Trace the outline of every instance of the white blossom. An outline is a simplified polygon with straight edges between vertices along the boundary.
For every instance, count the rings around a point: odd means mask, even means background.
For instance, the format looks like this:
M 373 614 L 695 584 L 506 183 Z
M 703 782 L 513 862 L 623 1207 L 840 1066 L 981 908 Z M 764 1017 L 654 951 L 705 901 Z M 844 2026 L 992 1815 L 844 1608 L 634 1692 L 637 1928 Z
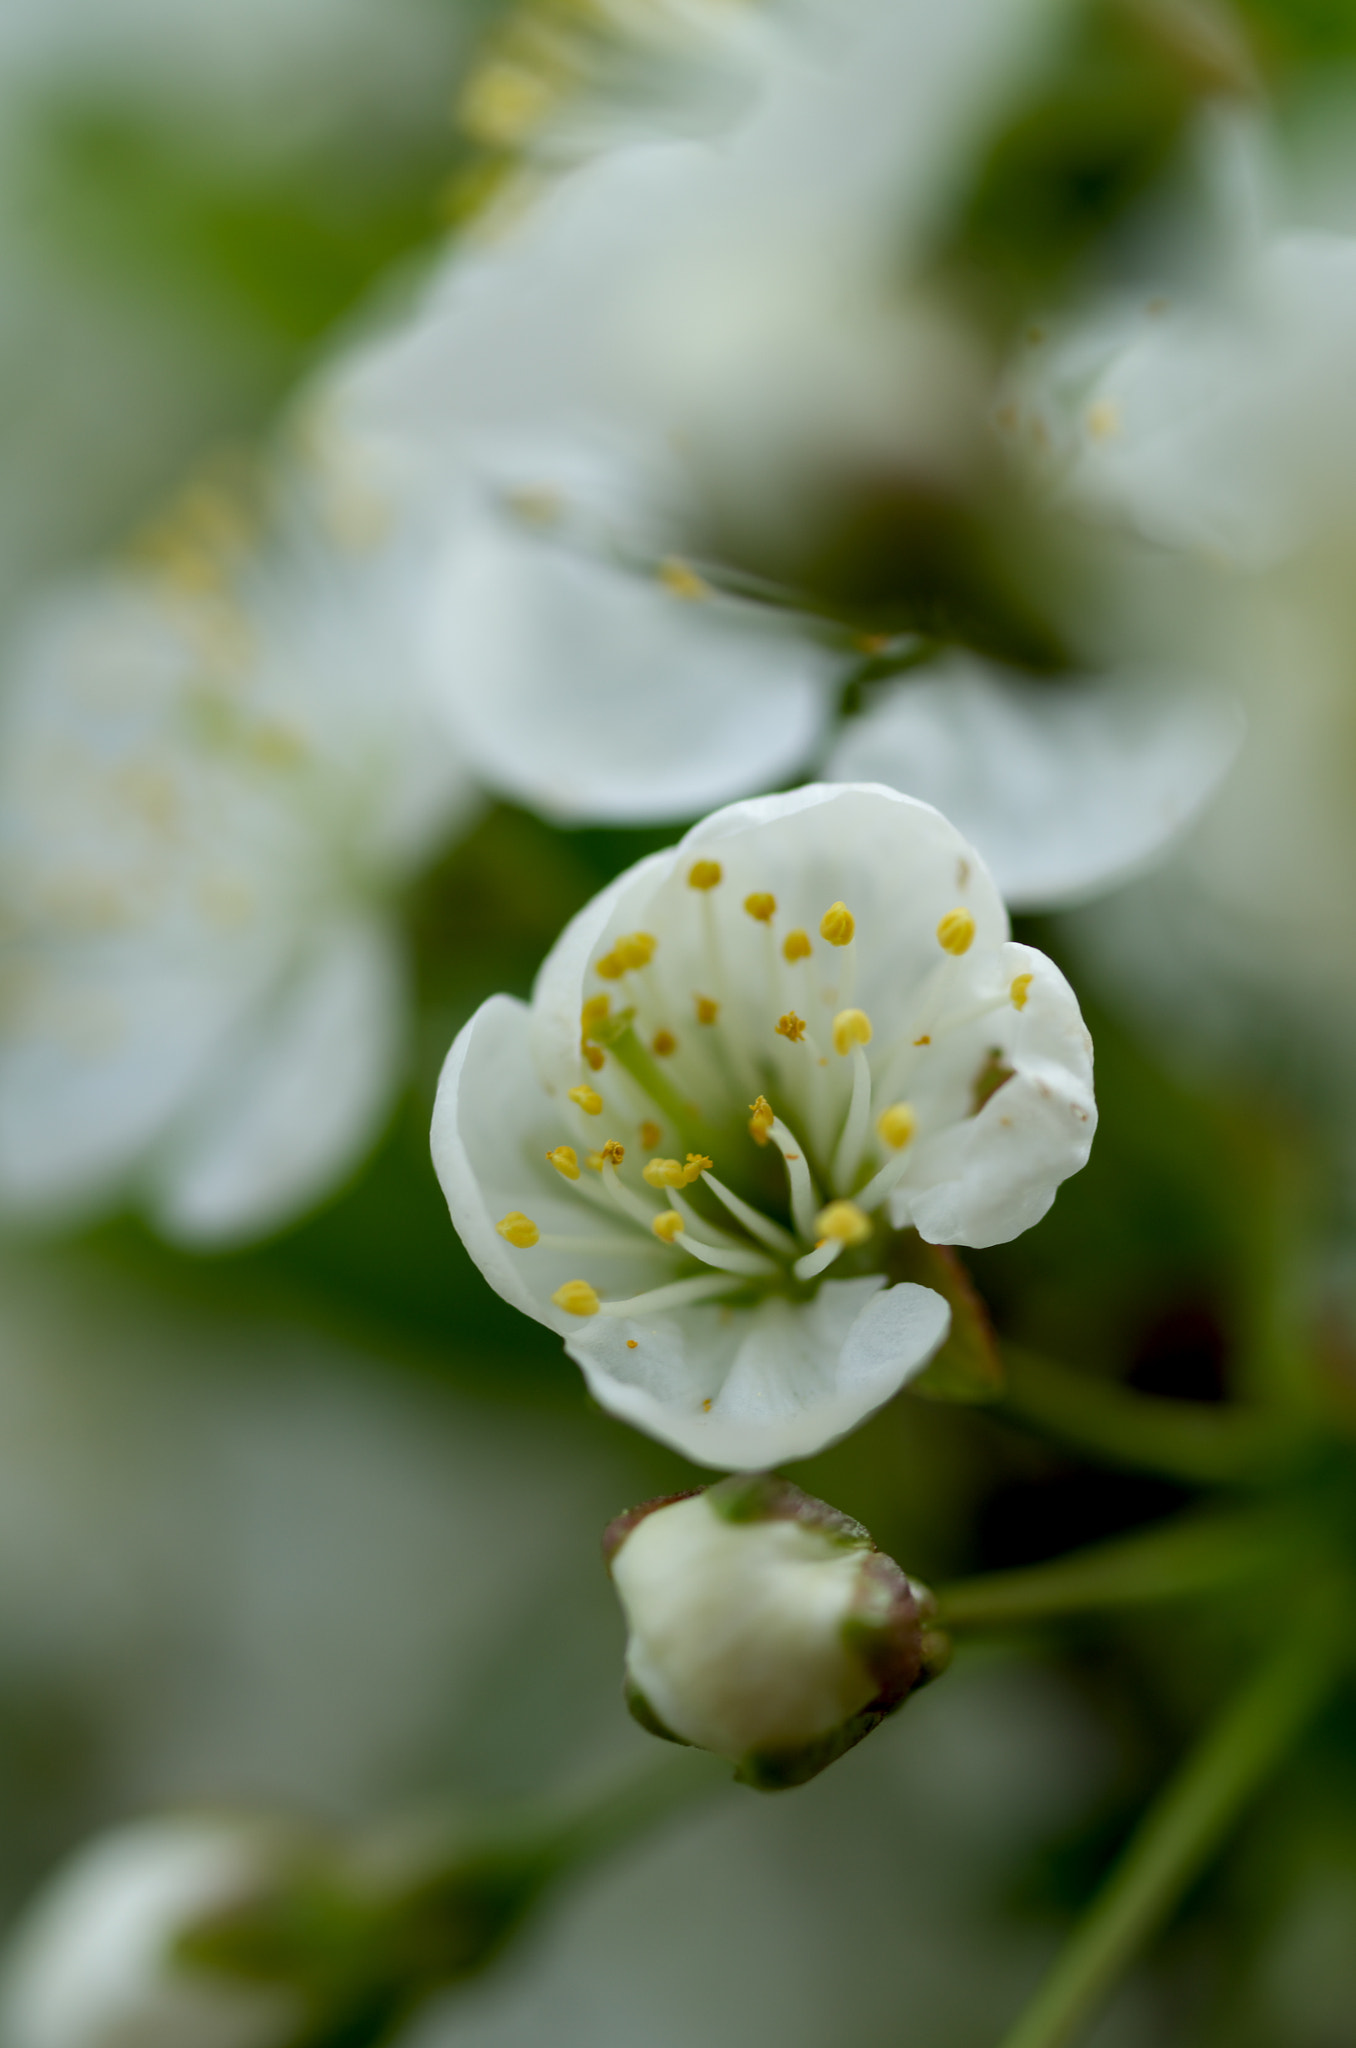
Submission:
M 290 1997 L 192 1970 L 172 1955 L 172 1942 L 196 1919 L 246 1898 L 268 1866 L 268 1837 L 263 1829 L 244 1822 L 187 1815 L 128 1826 L 94 1841 L 60 1869 L 20 1922 L 0 1963 L 0 2029 L 8 2048 L 215 2048 L 286 2048 L 303 2017 Z
M 1094 1125 L 1090 1043 L 1068 984 L 1043 954 L 1010 941 L 1006 911 L 978 856 L 937 811 L 879 786 L 822 785 L 732 805 L 624 874 L 574 918 L 542 966 L 530 1004 L 494 996 L 459 1034 L 444 1067 L 433 1124 L 433 1154 L 455 1225 L 486 1277 L 505 1298 L 561 1335 L 601 1404 L 707 1465 L 743 1469 L 813 1452 L 854 1426 L 925 1364 L 946 1335 L 948 1309 L 928 1288 L 886 1284 L 890 1224 L 944 1244 L 989 1245 L 1016 1236 L 1046 1213 L 1059 1183 L 1086 1161 Z
M 631 1711 L 650 1731 L 731 1759 L 742 1779 L 766 1790 L 805 1782 L 900 1706 L 925 1673 L 925 1599 L 859 1525 L 784 1480 L 759 1475 L 726 1480 L 698 1494 L 655 1502 L 619 1518 L 603 1537 L 609 1568 L 627 1619 L 626 1686 Z
M 468 784 L 429 710 L 417 663 L 402 636 L 399 578 L 358 573 L 298 518 L 264 548 L 238 534 L 225 496 L 204 486 L 163 537 L 160 567 L 112 572 L 53 594 L 31 618 L 10 662 L 0 706 L 0 908 L 5 948 L 0 993 L 0 1199 L 8 1209 L 55 1217 L 130 1193 L 171 1236 L 208 1242 L 244 1237 L 277 1225 L 328 1191 L 371 1139 L 400 1067 L 405 972 L 391 894 L 467 813 Z
M 743 86 L 714 132 L 675 136 L 671 128 L 599 149 L 560 178 L 527 173 L 444 257 L 412 314 L 337 359 L 319 385 L 318 408 L 334 460 L 361 465 L 384 500 L 393 532 L 424 548 L 429 645 L 458 743 L 491 785 L 562 818 L 679 818 L 805 770 L 857 653 L 848 636 L 795 612 L 777 579 L 729 572 L 722 537 L 734 531 L 775 553 L 801 544 L 855 473 L 889 471 L 959 486 L 988 455 L 985 348 L 910 266 L 970 165 L 970 153 L 1040 47 L 1029 16 L 972 4 L 946 10 L 861 0 L 846 13 L 787 9 L 728 57 Z
M 1038 684 L 970 657 L 951 656 L 879 691 L 863 714 L 844 726 L 826 771 L 835 779 L 878 779 L 935 805 L 977 846 L 1006 900 L 1016 908 L 1055 908 L 1101 894 L 1160 860 L 1210 801 L 1236 754 L 1244 723 L 1234 697 L 1199 684 L 1181 689 L 1140 677 L 1091 679 L 1059 676 Z

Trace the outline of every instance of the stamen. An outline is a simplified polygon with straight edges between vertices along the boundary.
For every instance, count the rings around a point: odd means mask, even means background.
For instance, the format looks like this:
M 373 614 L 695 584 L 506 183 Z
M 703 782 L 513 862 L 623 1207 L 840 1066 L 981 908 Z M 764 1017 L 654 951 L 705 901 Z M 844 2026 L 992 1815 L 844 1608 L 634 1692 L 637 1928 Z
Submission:
M 653 1151 L 661 1141 L 662 1131 L 658 1124 L 647 1120 L 640 1125 L 638 1135 L 641 1146 L 648 1151 Z
M 675 1159 L 663 1158 L 651 1158 L 642 1169 L 642 1178 L 653 1188 L 676 1188 L 686 1184 L 685 1169 L 682 1163 Z
M 816 1234 L 814 1224 L 819 1204 L 810 1171 L 799 1143 L 781 1119 L 774 1117 L 770 1131 L 782 1154 L 786 1165 L 793 1222 L 798 1235 L 807 1242 L 813 1242 Z
M 838 1258 L 845 1249 L 844 1241 L 833 1236 L 820 1239 L 813 1250 L 796 1261 L 792 1269 L 796 1278 L 803 1281 L 815 1278 Z
M 581 1033 L 586 1038 L 593 1036 L 596 1027 L 608 1018 L 611 1008 L 611 999 L 608 994 L 602 993 L 585 1000 L 581 1012 Z
M 789 1012 L 778 1019 L 775 1028 L 776 1033 L 786 1038 L 791 1043 L 799 1043 L 804 1039 L 807 1027 L 805 1021 L 793 1012 Z
M 616 1170 L 616 1163 L 605 1156 L 601 1170 L 603 1186 L 614 1203 L 647 1231 L 651 1228 L 655 1212 L 647 1202 L 623 1184 Z
M 585 1083 L 568 1090 L 568 1099 L 575 1104 L 587 1115 L 596 1116 L 602 1113 L 604 1106 L 603 1097 Z
M 728 1248 L 694 1237 L 690 1233 L 684 1236 L 682 1247 L 684 1253 L 711 1267 L 750 1278 L 767 1279 L 776 1277 L 779 1269 L 776 1263 L 760 1253 L 740 1248 Z
M 658 946 L 658 940 L 654 935 L 644 932 L 637 932 L 618 939 L 615 943 L 613 951 L 625 971 L 636 971 L 649 965 Z
M 528 1249 L 537 1245 L 541 1234 L 537 1225 L 521 1211 L 513 1211 L 504 1216 L 495 1226 L 498 1234 L 515 1248 Z
M 959 907 L 945 914 L 936 927 L 937 940 L 945 952 L 958 957 L 964 955 L 973 943 L 976 929 L 974 917 L 969 910 L 963 907 Z
M 626 971 L 625 967 L 618 953 L 614 950 L 598 959 L 594 964 L 594 972 L 600 977 L 606 980 L 620 980 Z
M 602 1146 L 602 1155 L 604 1162 L 615 1167 L 621 1164 L 625 1156 L 625 1148 L 621 1143 L 615 1140 L 609 1140 Z
M 727 1276 L 698 1275 L 661 1286 L 625 1300 L 610 1301 L 599 1304 L 599 1313 L 621 1319 L 636 1314 L 647 1314 L 696 1302 L 729 1292 L 738 1282 Z
M 657 573 L 659 583 L 674 595 L 689 602 L 699 601 L 710 595 L 710 585 L 684 561 L 676 557 L 668 557 L 660 563 Z
M 774 895 L 764 892 L 754 892 L 745 898 L 743 907 L 748 915 L 757 922 L 768 923 L 774 917 L 776 910 L 776 899 Z
M 719 1014 L 719 1004 L 713 999 L 696 993 L 694 1000 L 697 1024 L 706 1026 L 715 1025 Z
M 1013 979 L 1010 986 L 1010 997 L 1013 1007 L 1020 1012 L 1026 1006 L 1029 990 L 1034 977 L 1032 972 L 1024 972 Z
M 870 1121 L 872 1086 L 870 1071 L 865 1053 L 860 1044 L 851 1048 L 854 1067 L 852 1097 L 830 1171 L 830 1180 L 837 1190 L 849 1190 L 857 1175 Z
M 580 1173 L 577 1155 L 573 1147 L 566 1145 L 561 1145 L 546 1153 L 547 1160 L 563 1177 L 570 1181 L 577 1181 Z
M 598 1314 L 602 1305 L 595 1289 L 585 1281 L 577 1279 L 563 1283 L 551 1296 L 553 1304 L 565 1312 L 583 1318 Z
M 845 1200 L 837 1200 L 829 1204 L 817 1215 L 815 1227 L 820 1236 L 836 1239 L 846 1246 L 855 1246 L 865 1241 L 871 1234 L 872 1226 L 867 1216 L 855 1203 Z
M 661 1057 L 671 1056 L 677 1049 L 678 1041 L 671 1031 L 662 1028 L 655 1032 L 651 1042 L 651 1048 L 655 1055 Z
M 685 1230 L 685 1220 L 676 1210 L 670 1209 L 655 1214 L 650 1226 L 654 1235 L 666 1244 L 672 1244 L 675 1238 Z
M 605 1063 L 605 1055 L 601 1047 L 592 1043 L 585 1042 L 581 1047 L 582 1055 L 592 1071 L 596 1072 L 601 1070 Z
M 808 934 L 803 929 L 797 928 L 789 932 L 783 941 L 782 950 L 784 959 L 792 964 L 802 959 L 810 957 L 812 953 L 812 944 Z
M 726 1207 L 730 1213 L 752 1235 L 760 1239 L 771 1250 L 784 1256 L 792 1254 L 797 1250 L 797 1241 L 792 1235 L 732 1191 L 708 1171 L 703 1175 L 704 1183 Z
M 893 1104 L 882 1113 L 877 1122 L 877 1131 L 883 1142 L 892 1149 L 898 1151 L 908 1144 L 916 1131 L 917 1119 L 912 1106 L 906 1102 L 901 1101 Z
M 873 1035 L 871 1022 L 865 1012 L 856 1008 L 849 1008 L 838 1013 L 833 1022 L 832 1035 L 835 1050 L 841 1056 L 845 1056 L 856 1047 L 861 1047 L 870 1043 Z
M 585 1163 L 589 1170 L 601 1174 L 603 1166 L 605 1162 L 603 1152 L 594 1150 L 586 1155 Z
M 765 1096 L 760 1095 L 750 1107 L 751 1111 L 748 1124 L 749 1134 L 759 1146 L 766 1146 L 776 1117 Z
M 719 862 L 707 859 L 695 861 L 688 872 L 688 885 L 696 891 L 707 892 L 718 886 L 723 878 L 723 869 Z
M 831 905 L 821 921 L 820 934 L 826 942 L 836 947 L 843 947 L 851 943 L 855 932 L 855 920 L 844 902 L 840 900 Z
M 714 1163 L 711 1158 L 695 1153 L 688 1153 L 683 1171 L 683 1185 L 689 1185 L 698 1178 L 702 1173 L 711 1169 Z

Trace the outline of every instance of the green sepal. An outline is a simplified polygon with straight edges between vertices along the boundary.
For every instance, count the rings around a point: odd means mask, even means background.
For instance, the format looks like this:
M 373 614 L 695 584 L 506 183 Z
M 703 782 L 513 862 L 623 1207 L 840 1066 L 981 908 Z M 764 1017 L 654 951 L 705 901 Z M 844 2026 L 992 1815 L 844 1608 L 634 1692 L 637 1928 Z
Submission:
M 656 1712 L 646 1696 L 628 1672 L 623 1679 L 623 1696 L 628 1710 L 639 1725 L 653 1736 L 678 1746 L 689 1747 L 694 1746 L 667 1726 Z

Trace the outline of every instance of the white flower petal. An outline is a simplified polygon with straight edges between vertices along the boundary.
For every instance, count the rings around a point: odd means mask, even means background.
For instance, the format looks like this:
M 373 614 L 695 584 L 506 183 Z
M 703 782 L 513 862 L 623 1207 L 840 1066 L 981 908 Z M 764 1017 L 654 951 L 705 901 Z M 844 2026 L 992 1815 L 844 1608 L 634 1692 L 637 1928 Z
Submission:
M 210 1086 L 200 1088 L 192 1109 L 178 1124 L 153 1175 L 156 1220 L 168 1236 L 187 1242 L 219 1244 L 257 1235 L 304 1209 L 336 1183 L 365 1150 L 390 1099 L 402 1039 L 404 972 L 393 934 L 375 920 L 343 922 L 321 941 L 317 954 L 218 1056 Z
M 856 1280 L 824 1283 L 806 1309 L 775 1298 L 733 1320 L 711 1305 L 660 1319 L 593 1319 L 566 1343 L 599 1404 L 705 1467 L 735 1470 L 757 1469 L 811 1455 L 855 1428 L 922 1368 L 945 1340 L 951 1313 L 941 1295 L 907 1282 L 883 1292 L 879 1275 Z
M 595 558 L 488 514 L 449 549 L 432 628 L 431 650 L 460 745 L 490 784 L 555 818 L 634 821 L 687 817 L 744 790 L 784 779 L 811 757 L 830 709 L 827 683 L 842 659 L 759 607 L 710 593 L 697 597 L 676 594 L 656 578 Z
M 586 1139 L 561 1090 L 554 1099 L 539 1086 L 530 1053 L 530 1010 L 516 999 L 497 995 L 481 1006 L 453 1043 L 440 1077 L 431 1136 L 434 1164 L 458 1234 L 494 1289 L 520 1310 L 567 1337 L 579 1329 L 579 1319 L 555 1307 L 550 1296 L 566 1280 L 582 1277 L 604 1292 L 620 1297 L 673 1280 L 672 1261 L 661 1246 L 635 1230 L 636 1252 L 619 1255 L 606 1248 L 626 1233 L 626 1219 L 583 1197 L 545 1162 L 547 1151 L 570 1142 L 583 1160 Z M 598 1250 L 564 1251 L 542 1244 L 525 1250 L 511 1246 L 498 1234 L 496 1223 L 514 1210 L 528 1215 L 543 1233 L 597 1240 Z M 613 1120 L 600 1116 L 597 1141 L 617 1134 Z
M 1092 1086 L 1092 1046 L 1069 985 L 1055 965 L 1035 949 L 1013 943 L 1004 948 L 1003 976 L 1031 975 L 1020 1012 L 1010 1005 L 994 1017 L 985 1040 L 1012 1071 L 976 1114 L 963 1117 L 933 1136 L 920 1139 L 909 1187 L 891 1198 L 895 1223 L 911 1222 L 929 1242 L 976 1247 L 1008 1241 L 1040 1220 L 1052 1204 L 1058 1185 L 1086 1162 L 1098 1119 Z
M 1126 678 L 1103 685 L 1061 680 L 1037 686 L 963 659 L 951 659 L 940 669 L 894 685 L 845 730 L 829 761 L 832 779 L 882 781 L 937 806 L 976 845 L 1008 902 L 1018 908 L 1053 908 L 1088 899 L 1141 872 L 1166 853 L 1212 795 L 1236 754 L 1244 724 L 1236 703 L 1204 687 L 1170 690 Z

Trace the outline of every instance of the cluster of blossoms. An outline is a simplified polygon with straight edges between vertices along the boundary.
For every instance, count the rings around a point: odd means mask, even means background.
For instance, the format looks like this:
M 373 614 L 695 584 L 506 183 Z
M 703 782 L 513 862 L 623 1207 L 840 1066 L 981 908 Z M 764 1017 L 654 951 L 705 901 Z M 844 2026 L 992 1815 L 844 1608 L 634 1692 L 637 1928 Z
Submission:
M 503 1297 L 561 1334 L 599 1403 L 705 1465 L 747 1471 L 814 1452 L 858 1423 L 923 1368 L 945 1339 L 951 1310 L 936 1291 L 890 1276 L 900 1230 L 943 1244 L 993 1245 L 1034 1224 L 1088 1154 L 1095 1123 L 1089 1038 L 1068 984 L 1044 954 L 1011 940 L 1005 908 L 976 852 L 937 811 L 877 784 L 835 784 L 734 804 L 621 876 L 573 920 L 541 968 L 531 1005 L 494 996 L 463 1029 L 444 1067 L 433 1124 L 433 1155 L 459 1234 Z M 631 1628 L 627 1698 L 645 1726 L 731 1758 L 746 1781 L 767 1788 L 803 1782 L 871 1729 L 919 1683 L 926 1661 L 915 1590 L 856 1525 L 765 1476 L 621 1517 L 606 1547 Z

